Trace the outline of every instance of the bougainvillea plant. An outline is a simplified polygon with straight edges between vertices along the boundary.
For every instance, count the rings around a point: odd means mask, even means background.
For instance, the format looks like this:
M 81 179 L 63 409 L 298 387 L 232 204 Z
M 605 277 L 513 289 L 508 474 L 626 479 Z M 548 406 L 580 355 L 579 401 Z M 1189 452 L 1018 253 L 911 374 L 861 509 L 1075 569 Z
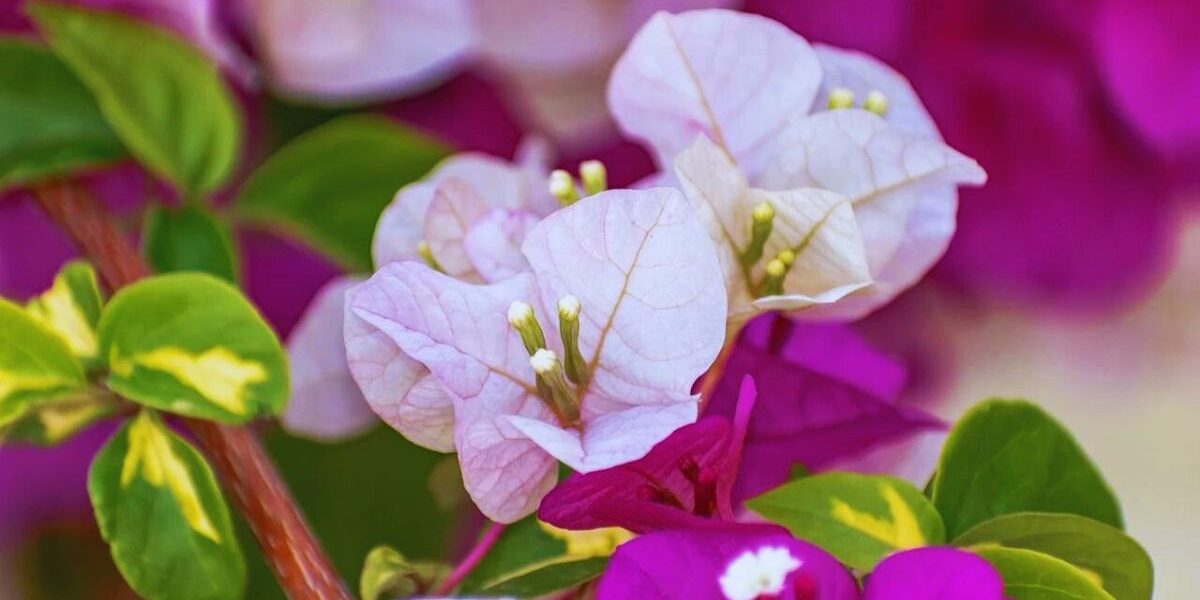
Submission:
M 653 13 L 653 2 L 631 2 L 611 24 L 598 18 L 595 67 L 607 70 L 607 108 L 622 134 L 648 148 L 660 172 L 626 187 L 611 186 L 605 164 L 586 160 L 575 174 L 555 169 L 546 140 L 530 137 L 512 162 L 480 153 L 447 154 L 442 145 L 378 115 L 341 115 L 281 145 L 265 158 L 249 120 L 260 74 L 294 95 L 339 98 L 380 94 L 424 81 L 475 49 L 535 91 L 537 57 L 490 4 L 363 1 L 318 10 L 269 1 L 248 12 L 265 64 L 236 46 L 213 16 L 200 31 L 146 19 L 153 14 L 36 1 L 26 6 L 38 35 L 0 38 L 0 187 L 23 189 L 82 251 L 40 296 L 0 301 L 0 442 L 54 445 L 105 421 L 117 426 L 91 463 L 86 487 L 114 564 L 137 595 L 157 600 L 216 600 L 244 598 L 248 566 L 236 524 L 245 521 L 284 591 L 292 598 L 349 599 L 350 593 L 256 438 L 256 426 L 275 417 L 293 434 L 329 441 L 354 437 L 381 420 L 417 447 L 451 455 L 428 480 L 399 468 L 372 476 L 405 480 L 405 494 L 432 494 L 463 515 L 462 553 L 412 560 L 386 544 L 359 558 L 361 598 L 430 597 L 913 599 L 1150 599 L 1150 558 L 1126 533 L 1114 493 L 1063 425 L 1028 401 L 988 400 L 953 424 L 927 481 L 829 468 L 918 433 L 948 429 L 937 417 L 895 402 L 905 369 L 840 325 L 870 313 L 918 281 L 945 251 L 955 229 L 958 186 L 985 184 L 984 169 L 946 144 L 906 79 L 869 55 L 810 43 L 770 19 L 719 9 Z M 267 228 L 318 251 L 348 271 L 318 293 L 285 344 L 241 290 L 238 253 L 231 230 Z M 141 244 L 77 181 L 81 173 L 131 157 L 156 180 L 133 227 Z M 321 19 L 336 25 L 380 18 L 359 49 L 340 55 L 336 78 L 309 59 L 338 51 L 294 36 Z M 397 14 L 411 19 L 403 32 L 384 27 Z M 580 16 L 601 10 L 581 0 Z

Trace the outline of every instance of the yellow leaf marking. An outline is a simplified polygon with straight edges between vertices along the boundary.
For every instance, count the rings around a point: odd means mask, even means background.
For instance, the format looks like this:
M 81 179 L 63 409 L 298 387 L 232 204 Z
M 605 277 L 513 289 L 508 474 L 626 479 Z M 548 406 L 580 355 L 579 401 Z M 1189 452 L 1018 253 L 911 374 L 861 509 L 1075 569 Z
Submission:
M 168 373 L 215 404 L 234 414 L 243 415 L 248 412 L 244 396 L 246 386 L 265 381 L 268 377 L 263 365 L 253 361 L 244 360 L 224 347 L 214 347 L 198 355 L 176 347 L 164 347 L 134 356 L 131 360 L 117 359 L 110 361 L 113 371 L 127 378 L 132 372 L 133 363 Z
M 58 277 L 50 289 L 27 306 L 28 313 L 58 335 L 75 355 L 87 359 L 96 358 L 98 350 L 96 334 L 86 317 L 75 301 L 65 277 Z
M 15 373 L 7 371 L 0 371 L 0 401 L 7 399 L 11 395 L 23 391 L 44 390 L 62 386 L 71 387 L 79 385 L 77 381 L 59 376 L 51 375 L 32 375 Z
M 857 510 L 845 502 L 837 499 L 832 499 L 832 512 L 834 519 L 853 529 L 857 530 L 894 548 L 900 549 L 920 547 L 926 543 L 915 515 L 911 509 L 896 490 L 887 484 L 880 484 L 880 491 L 889 509 L 890 520 Z
M 615 551 L 616 547 L 634 537 L 633 533 L 621 528 L 613 527 L 579 531 L 574 531 L 562 529 L 543 522 L 539 520 L 538 523 L 542 530 L 553 537 L 564 541 L 567 546 L 567 556 L 576 559 L 609 556 Z
M 221 543 L 220 536 L 201 504 L 194 484 L 183 461 L 173 452 L 169 436 L 147 412 L 142 412 L 131 424 L 128 430 L 128 450 L 122 466 L 121 485 L 126 488 L 139 474 L 149 484 L 156 487 L 166 487 L 177 503 L 185 519 L 193 530 L 216 543 Z

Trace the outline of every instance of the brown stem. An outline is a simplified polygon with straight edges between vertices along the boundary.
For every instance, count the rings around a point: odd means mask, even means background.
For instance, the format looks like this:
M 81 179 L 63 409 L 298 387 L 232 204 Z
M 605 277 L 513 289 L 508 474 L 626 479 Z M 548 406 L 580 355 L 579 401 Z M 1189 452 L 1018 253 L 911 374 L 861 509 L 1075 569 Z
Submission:
M 282 480 L 253 432 L 246 428 L 226 426 L 198 419 L 183 419 L 233 495 L 234 502 L 252 529 L 267 561 L 285 592 L 294 600 L 352 600 L 339 579 Z M 92 262 L 107 287 L 114 291 L 150 274 L 150 269 L 127 238 L 118 231 L 105 209 L 82 189 L 70 183 L 59 183 L 36 188 L 34 195 L 39 205 Z

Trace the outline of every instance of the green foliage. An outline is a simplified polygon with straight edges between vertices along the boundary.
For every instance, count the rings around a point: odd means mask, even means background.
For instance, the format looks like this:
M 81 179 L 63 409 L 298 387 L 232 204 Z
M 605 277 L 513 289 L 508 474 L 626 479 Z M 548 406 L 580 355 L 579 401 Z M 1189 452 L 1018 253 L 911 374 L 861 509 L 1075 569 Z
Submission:
M 176 273 L 146 279 L 120 290 L 105 309 L 99 327 L 100 353 L 109 368 L 108 387 L 123 396 L 141 404 L 174 413 L 232 423 L 244 423 L 259 415 L 281 413 L 287 400 L 289 388 L 286 357 L 274 333 L 236 287 L 209 275 L 197 273 Z
M 31 42 L 12 37 L 0 37 L 0 117 L 0 188 L 29 183 L 89 166 L 116 161 L 125 155 L 124 146 L 108 126 L 91 95 L 64 64 L 48 50 Z
M 371 266 L 370 243 L 379 215 L 399 188 L 425 175 L 446 153 L 445 147 L 379 116 L 350 116 L 337 119 L 303 134 L 285 146 L 263 164 L 246 183 L 236 201 L 236 209 L 242 218 L 297 236 L 352 270 L 369 271 Z
M 600 575 L 608 565 L 609 557 L 594 557 L 582 559 L 555 562 L 495 583 L 480 591 L 489 596 L 502 596 L 522 598 L 535 598 L 582 584 Z
M 977 549 L 978 554 L 990 562 L 1004 578 L 1006 596 L 1014 600 L 1115 600 L 1085 574 L 1068 563 L 1057 558 L 1031 550 L 999 547 Z
M 158 272 L 197 271 L 211 274 L 231 282 L 237 282 L 238 258 L 228 227 L 207 210 L 194 204 L 189 204 L 177 209 L 157 205 L 150 207 L 146 215 L 143 232 L 143 252 L 151 266 Z
M 431 590 L 448 572 L 448 568 L 444 565 L 433 563 L 410 563 L 400 552 L 388 546 L 376 546 L 366 557 L 360 579 L 360 593 L 362 600 L 384 600 L 397 597 L 408 597 Z
M 1150 600 L 1153 586 L 1153 568 L 1149 557 L 1139 544 L 1120 530 L 1099 522 L 1078 515 L 1045 513 L 1016 513 L 995 518 L 974 527 L 954 541 L 955 545 L 966 547 L 984 547 L 999 546 L 1037 551 L 1063 560 L 1097 577 L 1104 588 L 1117 600 Z
M 27 416 L 39 406 L 84 394 L 88 385 L 82 364 L 60 337 L 22 308 L 0 298 L 0 428 L 8 428 Z
M 102 535 L 110 545 L 114 561 L 132 589 L 150 600 L 218 600 L 242 598 L 246 575 L 245 566 L 225 503 L 210 468 L 194 448 L 166 428 L 150 411 L 144 411 L 118 431 L 96 457 L 89 472 L 88 489 Z
M 947 534 L 953 538 L 982 522 L 1001 515 L 1018 512 L 1055 512 L 1077 514 L 1120 528 L 1122 524 L 1119 507 L 1112 492 L 1096 468 L 1065 429 L 1037 406 L 1023 401 L 990 400 L 975 407 L 960 420 L 949 436 L 943 448 L 931 496 L 945 523 Z
M 563 559 L 567 554 L 567 544 L 562 540 L 554 537 L 541 526 L 534 515 L 507 526 L 499 539 L 485 557 L 471 572 L 463 582 L 460 588 L 460 594 L 468 595 L 480 593 L 498 583 L 511 578 L 520 573 L 528 571 L 531 566 L 550 563 Z
M 0 424 L 0 441 L 19 441 L 44 446 L 51 446 L 62 442 L 94 423 L 113 414 L 118 407 L 115 397 L 101 390 L 93 389 L 83 393 L 36 403 L 7 422 Z
M 819 545 L 850 566 L 867 571 L 886 555 L 897 550 L 941 543 L 945 540 L 943 524 L 934 506 L 911 483 L 892 477 L 863 475 L 851 473 L 824 473 L 797 479 L 748 501 L 747 506 L 756 513 L 787 528 L 796 536 Z
M 240 144 L 240 123 L 235 103 L 215 64 L 197 49 L 170 32 L 118 14 L 53 3 L 41 2 L 30 5 L 29 11 L 53 49 L 91 91 L 111 127 L 140 162 L 192 195 L 205 192 L 220 186 L 231 172 Z
M 61 338 L 72 352 L 87 366 L 93 366 L 98 357 L 96 330 L 101 313 L 103 302 L 94 269 L 85 261 L 73 261 L 68 263 L 58 272 L 50 289 L 30 301 L 26 307 L 28 313 Z

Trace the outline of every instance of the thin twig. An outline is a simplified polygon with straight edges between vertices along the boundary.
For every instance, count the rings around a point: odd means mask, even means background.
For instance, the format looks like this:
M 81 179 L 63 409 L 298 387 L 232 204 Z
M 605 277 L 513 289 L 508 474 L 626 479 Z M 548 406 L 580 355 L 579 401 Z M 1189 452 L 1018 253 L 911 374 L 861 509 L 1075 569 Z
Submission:
M 442 582 L 435 591 L 435 595 L 440 596 L 448 594 L 456 588 L 461 582 L 482 560 L 496 543 L 507 526 L 493 522 L 479 539 L 471 550 Z
M 243 427 L 231 427 L 197 419 L 183 419 L 233 496 L 234 503 L 249 524 L 281 586 L 292 600 L 352 600 L 309 527 L 277 471 L 252 431 Z M 150 270 L 129 241 L 115 226 L 106 210 L 82 189 L 70 183 L 59 183 L 36 188 L 33 193 L 39 205 L 90 260 L 109 289 L 114 291 L 151 274 Z

